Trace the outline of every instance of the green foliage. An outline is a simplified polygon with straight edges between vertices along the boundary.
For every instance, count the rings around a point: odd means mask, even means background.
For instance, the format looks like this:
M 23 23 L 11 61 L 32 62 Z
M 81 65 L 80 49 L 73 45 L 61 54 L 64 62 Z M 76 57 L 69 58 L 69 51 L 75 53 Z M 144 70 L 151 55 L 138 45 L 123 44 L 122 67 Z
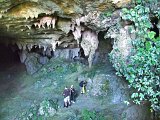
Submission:
M 115 9 L 113 6 L 109 6 L 108 5 L 107 10 L 103 11 L 100 15 L 101 18 L 104 19 L 107 17 L 111 17 Z
M 136 6 L 132 9 L 128 10 L 127 8 L 123 8 L 122 11 L 122 15 L 121 13 L 122 19 L 126 20 L 130 20 L 130 21 L 134 22 L 134 24 L 137 30 L 137 36 L 144 39 L 145 38 L 147 37 L 146 34 L 149 28 L 151 28 L 150 18 L 149 17 L 150 9 L 147 7 L 145 7 L 141 5 L 138 5 Z
M 111 17 L 111 16 L 113 12 L 113 10 L 110 10 L 106 11 L 102 13 L 101 12 L 101 16 L 106 17 Z
M 85 109 L 83 110 L 82 111 L 82 115 L 81 113 L 82 119 L 83 120 L 105 120 L 104 116 L 102 114 L 98 113 L 95 111 L 90 111 L 86 109 Z
M 106 80 L 103 85 L 101 89 L 105 92 L 107 92 L 109 88 L 109 80 Z
M 158 38 L 154 38 L 155 34 L 152 30 L 152 32 L 148 32 L 150 27 L 152 27 L 150 21 L 150 14 L 155 13 L 159 16 L 157 10 L 153 11 L 153 8 L 147 4 L 152 2 L 148 0 L 143 1 L 141 0 L 135 0 L 136 7 L 129 9 L 125 8 L 121 11 L 123 11 L 121 15 L 123 20 L 129 20 L 133 22 L 135 26 L 137 38 L 131 41 L 133 46 L 131 56 L 130 55 L 126 61 L 124 61 L 124 60 L 120 54 L 118 56 L 112 53 L 111 52 L 110 57 L 111 61 L 114 61 L 114 65 L 113 65 L 117 71 L 117 75 L 122 76 L 124 76 L 129 83 L 129 86 L 135 88 L 136 91 L 131 95 L 131 97 L 136 104 L 140 104 L 145 102 L 143 101 L 149 101 L 151 104 L 152 109 L 157 110 L 155 111 L 160 111 L 160 37 Z
M 137 92 L 132 94 L 131 98 L 133 98 L 135 103 L 140 104 L 140 102 L 145 101 L 147 100 L 151 102 L 151 107 L 156 110 L 160 110 L 160 105 L 159 101 L 160 95 L 160 85 L 159 87 L 160 81 L 160 55 L 160 38 L 154 39 L 152 33 L 149 33 L 148 37 L 152 38 L 152 42 L 151 40 L 145 42 L 144 48 L 137 48 L 137 53 L 130 57 L 130 63 L 126 66 L 126 70 L 123 74 L 129 82 L 130 86 L 133 87 L 138 90 Z
M 48 117 L 55 115 L 55 114 L 58 109 L 58 101 L 56 100 L 57 101 L 49 100 L 44 100 L 39 104 L 33 104 L 29 110 L 22 113 L 19 118 L 16 119 L 21 120 L 23 119 L 24 120 L 43 120 Z
M 117 62 L 122 65 L 121 66 L 115 65 L 115 67 L 117 71 L 117 75 L 126 77 L 129 83 L 129 86 L 134 88 L 138 91 L 134 93 L 133 93 L 131 97 L 137 105 L 145 101 L 149 101 L 151 103 L 151 107 L 155 110 L 160 110 L 160 85 L 160 60 L 160 38 L 155 39 L 153 36 L 154 33 L 149 33 L 148 36 L 148 41 L 144 42 L 143 48 L 141 47 L 136 48 L 136 53 L 132 56 L 129 57 L 129 61 L 130 60 L 127 64 L 119 58 L 117 61 L 119 60 L 121 62 Z

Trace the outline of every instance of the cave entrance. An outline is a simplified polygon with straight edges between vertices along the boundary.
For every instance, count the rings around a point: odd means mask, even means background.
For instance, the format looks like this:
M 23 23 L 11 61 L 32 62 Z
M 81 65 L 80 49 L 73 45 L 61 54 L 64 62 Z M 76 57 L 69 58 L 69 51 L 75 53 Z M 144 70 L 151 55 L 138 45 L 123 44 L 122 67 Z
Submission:
M 113 45 L 112 42 L 113 44 L 113 39 L 109 38 L 106 38 L 105 40 L 105 36 L 107 32 L 108 31 L 100 31 L 98 34 L 99 46 L 100 50 L 105 51 L 109 53 L 111 52 L 113 48 L 112 49 Z
M 105 63 L 109 61 L 108 55 L 112 50 L 113 45 L 112 42 L 113 44 L 113 39 L 109 38 L 105 39 L 104 37 L 106 33 L 106 31 L 100 31 L 98 34 L 98 38 L 99 42 L 98 49 L 97 49 L 93 60 L 93 64 L 98 62 L 103 63 Z
M 0 87 L 3 86 L 5 86 L 12 82 L 12 81 L 17 79 L 17 75 L 18 75 L 26 71 L 25 69 L 25 65 L 20 62 L 19 54 L 17 53 L 19 53 L 19 49 L 18 49 L 17 45 L 10 45 L 12 44 L 7 45 L 0 43 L 0 79 L 1 77 L 0 82 Z
M 5 69 L 8 65 L 9 66 L 16 64 L 19 64 L 20 62 L 19 56 L 18 53 L 18 47 L 15 45 L 10 45 L 12 44 L 7 45 L 0 43 L 0 70 L 4 70 L 4 67 Z

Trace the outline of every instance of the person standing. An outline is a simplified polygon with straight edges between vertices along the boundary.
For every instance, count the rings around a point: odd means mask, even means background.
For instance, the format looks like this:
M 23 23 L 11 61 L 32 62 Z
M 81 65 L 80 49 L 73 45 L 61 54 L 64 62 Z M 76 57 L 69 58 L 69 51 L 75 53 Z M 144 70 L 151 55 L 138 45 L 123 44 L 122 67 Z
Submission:
M 86 93 L 86 89 L 87 81 L 81 81 L 79 84 L 79 85 L 81 88 L 81 94 L 82 94 Z
M 76 91 L 73 85 L 71 85 L 70 90 L 70 99 L 72 103 L 75 103 L 75 99 Z
M 70 88 L 69 90 L 66 86 L 63 92 L 64 100 L 64 107 L 69 107 L 67 106 L 71 105 L 70 100 Z

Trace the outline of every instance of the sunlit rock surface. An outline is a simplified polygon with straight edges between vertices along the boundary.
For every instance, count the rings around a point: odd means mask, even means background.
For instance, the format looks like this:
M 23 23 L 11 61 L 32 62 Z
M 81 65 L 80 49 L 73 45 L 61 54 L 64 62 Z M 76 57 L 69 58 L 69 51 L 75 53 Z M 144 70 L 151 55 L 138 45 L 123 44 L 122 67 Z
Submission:
M 106 36 L 104 37 L 108 38 L 112 38 L 114 39 L 113 48 L 114 48 L 112 52 L 110 53 L 117 55 L 117 59 L 119 56 L 123 58 L 122 59 L 126 60 L 128 56 L 129 56 L 131 51 L 130 51 L 132 47 L 132 42 L 130 41 L 136 37 L 135 35 L 135 31 L 133 31 L 132 35 L 129 31 L 130 28 L 134 28 L 133 27 L 132 25 L 129 26 L 125 26 L 124 28 L 119 26 L 119 27 L 117 26 L 111 27 L 106 34 Z

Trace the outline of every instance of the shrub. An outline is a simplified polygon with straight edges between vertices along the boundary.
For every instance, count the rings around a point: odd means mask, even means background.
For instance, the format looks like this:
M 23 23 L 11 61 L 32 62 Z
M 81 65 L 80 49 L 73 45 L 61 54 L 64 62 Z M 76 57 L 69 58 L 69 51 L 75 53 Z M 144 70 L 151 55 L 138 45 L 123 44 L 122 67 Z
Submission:
M 153 31 L 149 32 L 150 27 L 151 29 L 150 14 L 157 15 L 155 16 L 159 15 L 159 12 L 158 12 L 149 5 L 149 3 L 154 2 L 149 0 L 146 3 L 146 0 L 142 1 L 143 0 L 134 0 L 135 4 L 135 7 L 130 9 L 125 8 L 121 11 L 123 11 L 121 15 L 123 20 L 129 20 L 133 22 L 134 22 L 135 28 L 137 32 L 137 36 L 136 39 L 132 40 L 132 46 L 133 44 L 132 52 L 131 56 L 128 57 L 128 61 L 124 61 L 120 56 L 114 60 L 116 62 L 114 66 L 117 71 L 117 75 L 122 76 L 124 76 L 129 83 L 129 86 L 134 88 L 137 90 L 131 96 L 131 97 L 136 104 L 140 104 L 145 102 L 143 101 L 149 101 L 151 104 L 151 108 L 155 110 L 156 111 L 160 111 L 160 37 L 156 38 L 154 38 L 155 34 Z M 115 59 L 114 54 L 110 54 L 110 58 L 112 62 L 114 58 Z M 156 5 L 156 0 L 154 0 Z M 154 10 L 156 11 L 151 11 Z

